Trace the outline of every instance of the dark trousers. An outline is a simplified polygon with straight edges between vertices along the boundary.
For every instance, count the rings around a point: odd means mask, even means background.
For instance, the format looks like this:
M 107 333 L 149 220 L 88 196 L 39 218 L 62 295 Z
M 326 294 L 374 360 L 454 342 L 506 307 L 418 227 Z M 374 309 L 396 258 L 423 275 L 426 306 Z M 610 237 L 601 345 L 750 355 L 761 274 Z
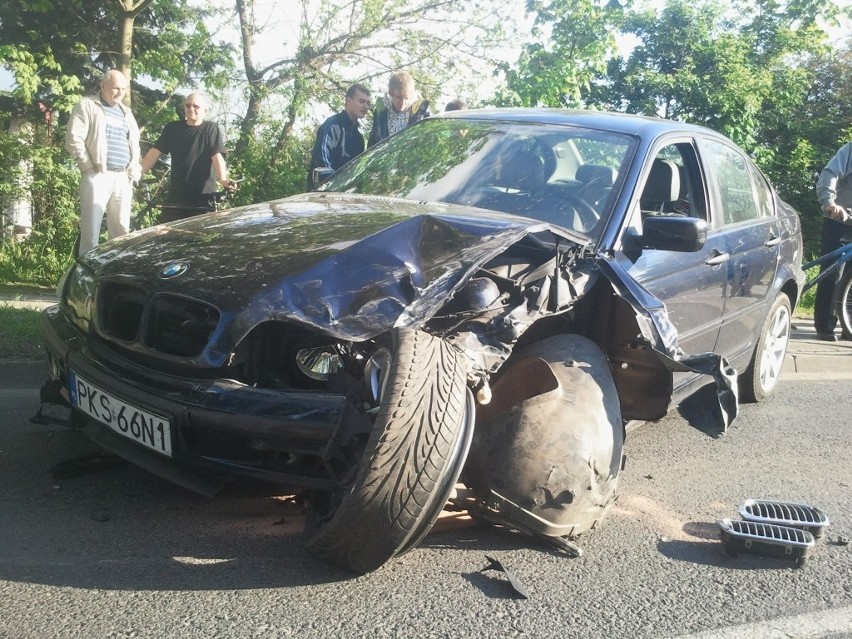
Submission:
M 833 333 L 838 321 L 836 310 L 836 290 L 844 274 L 844 264 L 832 275 L 817 283 L 814 311 L 814 325 L 818 333 Z M 852 241 L 852 226 L 827 218 L 823 219 L 821 247 L 821 255 L 824 255 Z M 821 272 L 832 265 L 829 263 L 821 267 Z

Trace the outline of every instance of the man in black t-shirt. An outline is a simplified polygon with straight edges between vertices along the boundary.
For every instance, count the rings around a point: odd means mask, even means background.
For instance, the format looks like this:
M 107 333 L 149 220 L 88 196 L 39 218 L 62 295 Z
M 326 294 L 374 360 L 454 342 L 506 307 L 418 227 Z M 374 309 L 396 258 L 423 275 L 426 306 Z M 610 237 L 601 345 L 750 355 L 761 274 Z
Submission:
M 193 92 L 187 96 L 184 102 L 185 119 L 167 124 L 159 138 L 142 160 L 142 172 L 149 170 L 163 153 L 171 155 L 170 185 L 160 222 L 174 221 L 214 210 L 212 197 L 216 187 L 211 175 L 211 168 L 215 175 L 215 180 L 227 190 L 233 191 L 237 184 L 229 178 L 224 156 L 224 140 L 220 129 L 216 123 L 204 120 L 211 106 L 205 95 L 199 92 Z

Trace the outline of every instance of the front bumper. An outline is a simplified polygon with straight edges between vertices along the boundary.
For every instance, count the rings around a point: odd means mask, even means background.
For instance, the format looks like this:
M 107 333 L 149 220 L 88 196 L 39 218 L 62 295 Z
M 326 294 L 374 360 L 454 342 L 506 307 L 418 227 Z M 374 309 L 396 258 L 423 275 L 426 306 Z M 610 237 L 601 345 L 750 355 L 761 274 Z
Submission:
M 70 322 L 57 305 L 42 312 L 41 325 L 48 361 L 49 378 L 42 390 L 42 403 L 72 407 L 72 423 L 85 424 L 84 432 L 99 445 L 165 478 L 205 494 L 216 491 L 192 481 L 181 481 L 180 477 L 195 471 L 200 482 L 239 474 L 291 487 L 330 489 L 337 484 L 330 460 L 339 448 L 337 444 L 344 424 L 360 417 L 344 395 L 319 391 L 258 389 L 227 379 L 195 379 L 179 378 L 141 367 L 110 350 L 92 343 Z M 150 450 L 71 405 L 69 386 L 72 372 L 116 399 L 170 420 L 171 456 Z

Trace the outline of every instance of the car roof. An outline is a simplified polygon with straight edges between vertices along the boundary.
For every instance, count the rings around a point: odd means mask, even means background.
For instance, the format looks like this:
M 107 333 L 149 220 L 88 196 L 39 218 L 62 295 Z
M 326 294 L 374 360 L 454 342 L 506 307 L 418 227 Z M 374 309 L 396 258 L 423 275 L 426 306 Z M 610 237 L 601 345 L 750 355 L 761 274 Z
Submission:
M 654 137 L 669 132 L 706 133 L 715 133 L 710 129 L 700 126 L 662 118 L 623 113 L 600 111 L 541 108 L 487 108 L 464 111 L 454 111 L 438 114 L 441 118 L 516 122 L 520 123 L 568 125 L 581 126 L 646 137 Z

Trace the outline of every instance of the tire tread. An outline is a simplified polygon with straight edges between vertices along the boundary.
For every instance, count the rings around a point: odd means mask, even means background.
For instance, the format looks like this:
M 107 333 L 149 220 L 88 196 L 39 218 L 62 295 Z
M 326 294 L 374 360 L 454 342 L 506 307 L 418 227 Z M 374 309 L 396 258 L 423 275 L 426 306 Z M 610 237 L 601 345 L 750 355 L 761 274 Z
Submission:
M 426 333 L 409 329 L 399 329 L 394 336 L 394 358 L 391 368 L 391 377 L 351 491 L 343 499 L 333 516 L 316 531 L 308 531 L 307 547 L 316 554 L 338 565 L 359 573 L 370 572 L 400 552 L 429 515 L 436 490 L 440 485 L 459 440 L 466 416 L 466 379 L 462 354 L 441 340 Z

